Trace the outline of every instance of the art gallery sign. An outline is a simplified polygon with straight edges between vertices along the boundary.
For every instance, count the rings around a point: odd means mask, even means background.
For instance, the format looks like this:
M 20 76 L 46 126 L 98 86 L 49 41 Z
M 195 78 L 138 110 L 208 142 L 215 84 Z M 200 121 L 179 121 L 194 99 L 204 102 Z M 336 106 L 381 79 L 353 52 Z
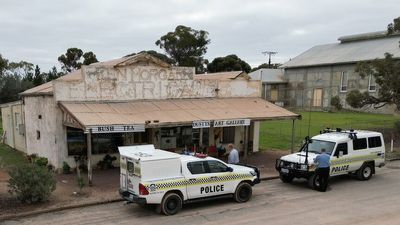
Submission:
M 241 126 L 249 126 L 251 120 L 249 119 L 229 119 L 227 120 L 216 120 L 212 122 L 210 121 L 193 121 L 193 125 L 191 126 L 195 129 L 202 128 L 207 128 L 211 127 L 212 124 L 214 128 L 215 127 L 222 127 Z

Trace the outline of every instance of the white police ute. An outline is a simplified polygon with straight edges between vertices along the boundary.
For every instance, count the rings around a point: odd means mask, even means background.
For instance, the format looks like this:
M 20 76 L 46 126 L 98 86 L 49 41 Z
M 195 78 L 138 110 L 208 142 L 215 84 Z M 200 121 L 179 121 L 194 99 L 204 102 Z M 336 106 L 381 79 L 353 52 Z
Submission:
M 359 180 L 368 180 L 375 172 L 375 167 L 381 167 L 385 165 L 385 149 L 383 137 L 381 133 L 372 131 L 352 130 L 343 130 L 339 128 L 333 130 L 328 128 L 320 132 L 320 134 L 313 137 L 311 139 L 307 138 L 299 152 L 281 157 L 276 162 L 275 168 L 279 172 L 281 180 L 286 183 L 290 182 L 295 178 L 304 178 L 308 179 L 309 186 L 314 189 L 319 189 L 319 179 L 315 173 L 316 167 L 314 161 L 317 155 L 321 153 L 321 149 L 325 149 L 326 153 L 330 155 L 330 176 L 334 176 L 346 174 L 356 175 Z
M 259 170 L 255 167 L 244 165 L 235 165 L 227 164 L 220 160 L 203 154 L 183 155 L 162 150 L 155 149 L 153 145 L 140 145 L 138 146 L 129 146 L 119 147 L 120 157 L 120 196 L 129 203 L 152 204 L 157 205 L 157 211 L 167 215 L 172 215 L 177 213 L 185 203 L 217 198 L 232 197 L 238 202 L 246 202 L 252 197 L 252 186 L 260 182 L 259 175 Z

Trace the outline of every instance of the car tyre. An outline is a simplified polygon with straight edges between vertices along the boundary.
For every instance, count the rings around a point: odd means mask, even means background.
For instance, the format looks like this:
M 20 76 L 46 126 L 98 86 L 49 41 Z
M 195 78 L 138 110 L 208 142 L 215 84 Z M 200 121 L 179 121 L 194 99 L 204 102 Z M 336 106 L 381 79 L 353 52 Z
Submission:
M 252 187 L 249 183 L 245 182 L 243 182 L 238 185 L 234 194 L 234 198 L 236 202 L 241 203 L 246 202 L 251 199 L 252 193 Z
M 281 181 L 285 183 L 291 183 L 293 181 L 294 177 L 293 175 L 281 173 L 279 175 Z
M 311 189 L 316 190 L 320 190 L 320 181 L 319 183 L 320 176 L 315 173 L 313 175 L 309 177 L 308 181 L 308 185 Z
M 177 213 L 182 207 L 183 203 L 183 201 L 180 195 L 176 193 L 167 193 L 164 197 L 162 201 L 160 206 L 161 208 L 161 212 L 166 215 L 173 215 Z
M 371 164 L 369 163 L 367 163 L 363 165 L 357 172 L 357 178 L 360 180 L 369 180 L 371 177 L 373 173 L 373 169 Z

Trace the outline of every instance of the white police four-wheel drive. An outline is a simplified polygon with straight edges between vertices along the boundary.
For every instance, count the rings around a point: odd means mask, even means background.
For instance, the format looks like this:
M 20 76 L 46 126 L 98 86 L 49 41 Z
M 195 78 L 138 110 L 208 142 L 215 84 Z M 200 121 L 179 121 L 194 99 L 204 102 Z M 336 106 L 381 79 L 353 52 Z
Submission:
M 320 132 L 320 134 L 309 139 L 307 137 L 304 144 L 298 153 L 287 155 L 282 157 L 276 161 L 276 170 L 279 172 L 281 180 L 286 183 L 290 182 L 295 178 L 304 178 L 308 179 L 310 187 L 315 189 L 319 189 L 319 180 L 315 173 L 316 168 L 314 162 L 315 157 L 319 154 L 322 148 L 326 149 L 326 153 L 331 155 L 330 160 L 331 164 L 330 171 L 330 176 L 334 176 L 346 174 L 351 174 L 356 175 L 359 180 L 368 180 L 375 172 L 375 167 L 380 167 L 385 165 L 385 149 L 383 137 L 381 133 L 371 131 L 353 130 L 344 131 L 340 129 L 332 130 L 328 128 Z
M 253 185 L 259 183 L 259 172 L 257 168 L 250 166 L 243 166 L 227 164 L 218 159 L 213 158 L 205 155 L 182 155 L 162 150 L 155 149 L 153 145 L 142 145 L 138 146 L 129 146 L 119 147 L 120 157 L 120 194 L 126 201 L 142 204 L 156 204 L 159 211 L 167 215 L 171 215 L 177 213 L 185 203 L 215 198 L 232 197 L 238 202 L 246 202 L 251 198 Z

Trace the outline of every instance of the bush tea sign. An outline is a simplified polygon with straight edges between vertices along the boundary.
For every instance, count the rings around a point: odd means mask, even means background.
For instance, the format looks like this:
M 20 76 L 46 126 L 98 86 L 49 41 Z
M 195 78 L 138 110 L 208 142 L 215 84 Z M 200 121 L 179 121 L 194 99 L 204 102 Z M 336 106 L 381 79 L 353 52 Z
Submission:
M 90 126 L 86 127 L 85 132 L 85 133 L 89 133 L 89 130 L 92 129 L 92 133 L 125 133 L 140 132 L 144 132 L 145 130 L 144 124 L 134 124 L 130 125 L 112 125 L 94 126 Z

